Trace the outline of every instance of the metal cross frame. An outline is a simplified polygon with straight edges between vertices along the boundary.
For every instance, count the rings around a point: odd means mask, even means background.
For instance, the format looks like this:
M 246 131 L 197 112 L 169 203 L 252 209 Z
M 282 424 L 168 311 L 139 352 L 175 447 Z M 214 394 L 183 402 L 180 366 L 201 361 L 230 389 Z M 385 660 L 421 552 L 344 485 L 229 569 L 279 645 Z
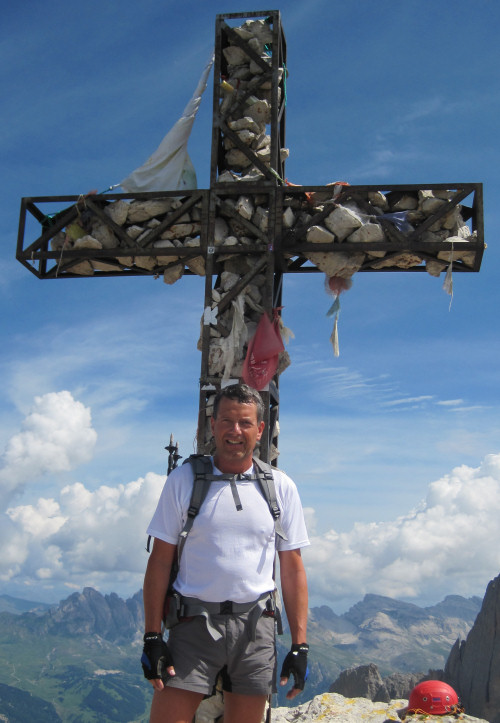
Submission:
M 220 359 L 229 342 L 236 348 L 234 325 L 239 313 L 248 329 L 253 329 L 261 313 L 272 314 L 281 304 L 283 273 L 319 273 L 347 278 L 358 272 L 428 272 L 437 277 L 453 262 L 453 272 L 479 272 L 484 249 L 482 183 L 449 183 L 417 185 L 364 185 L 292 186 L 285 181 L 285 132 L 287 65 L 285 40 L 279 10 L 222 15 L 216 17 L 212 141 L 210 189 L 78 196 L 27 197 L 22 199 L 16 258 L 40 279 L 50 279 L 148 275 L 161 276 L 170 284 L 187 274 L 205 276 L 205 319 L 199 345 L 202 351 L 198 432 L 198 453 L 210 451 L 210 418 L 214 394 L 227 379 L 239 379 L 246 350 L 245 336 L 239 338 L 239 357 L 224 366 Z M 279 375 L 261 393 L 266 407 L 266 433 L 259 452 L 266 461 L 274 461 L 278 453 Z M 344 236 L 343 222 L 356 224 Z

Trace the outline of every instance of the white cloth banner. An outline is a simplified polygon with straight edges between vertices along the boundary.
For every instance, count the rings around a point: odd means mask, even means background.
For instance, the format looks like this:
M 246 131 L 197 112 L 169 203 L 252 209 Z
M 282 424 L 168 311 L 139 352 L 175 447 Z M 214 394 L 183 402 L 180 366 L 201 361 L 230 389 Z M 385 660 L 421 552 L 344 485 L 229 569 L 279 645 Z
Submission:
M 118 184 L 127 192 L 161 191 L 194 189 L 197 187 L 196 173 L 187 151 L 187 145 L 194 121 L 201 102 L 201 98 L 207 85 L 208 76 L 214 61 L 213 54 L 204 70 L 193 95 L 180 118 L 163 139 L 160 145 L 148 160 Z

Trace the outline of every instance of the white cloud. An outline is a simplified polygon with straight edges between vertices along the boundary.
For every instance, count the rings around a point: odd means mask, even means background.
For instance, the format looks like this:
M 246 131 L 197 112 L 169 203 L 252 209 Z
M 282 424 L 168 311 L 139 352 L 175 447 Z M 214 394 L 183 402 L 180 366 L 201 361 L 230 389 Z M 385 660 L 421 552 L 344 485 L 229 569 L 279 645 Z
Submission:
M 487 456 L 478 468 L 462 465 L 428 486 L 426 498 L 416 509 L 385 522 L 358 522 L 346 531 L 315 531 L 315 510 L 308 506 L 305 513 L 313 545 L 304 551 L 312 599 L 333 604 L 360 599 L 367 591 L 402 598 L 437 600 L 450 593 L 469 595 L 480 594 L 500 567 L 500 453 Z M 77 589 L 89 585 L 108 591 L 130 594 L 140 587 L 147 559 L 145 530 L 154 510 L 164 482 L 164 476 L 151 472 L 135 480 L 91 489 L 81 482 L 68 484 L 51 496 L 33 495 L 35 488 L 28 488 L 33 500 L 9 507 L 0 525 L 2 556 L 0 560 L 0 579 L 16 586 L 37 584 L 40 589 Z M 69 469 L 91 457 L 96 436 L 91 424 L 90 411 L 66 392 L 38 397 L 19 434 L 11 438 L 5 455 L 6 465 L 2 471 L 1 481 L 14 480 L 6 496 L 43 473 Z
M 18 558 L 6 564 L 0 561 L 1 578 L 26 582 L 37 578 L 49 585 L 62 585 L 75 588 L 91 585 L 117 591 L 116 587 L 126 581 L 130 592 L 141 586 L 147 557 L 145 551 L 146 539 L 145 530 L 151 518 L 164 483 L 164 476 L 148 473 L 144 478 L 114 487 L 103 485 L 91 492 L 80 482 L 62 488 L 58 501 L 41 498 L 35 504 L 13 507 L 7 510 L 7 519 L 14 524 L 14 532 L 25 540 L 24 548 L 19 550 Z
M 432 395 L 423 395 L 416 397 L 410 397 L 384 402 L 382 406 L 394 406 L 412 404 L 418 403 L 431 400 L 433 398 Z
M 74 399 L 68 390 L 56 393 L 50 393 L 35 398 L 32 410 L 25 419 L 21 431 L 10 438 L 2 458 L 3 467 L 0 471 L 0 500 L 7 501 L 15 494 L 22 491 L 27 483 L 31 482 L 45 474 L 70 470 L 87 461 L 91 458 L 97 435 L 92 427 L 90 410 Z
M 500 511 L 500 454 L 487 456 L 482 464 L 477 470 L 464 465 L 455 469 L 451 473 L 429 485 L 427 497 L 419 508 L 390 522 L 362 524 L 355 524 L 349 532 L 339 534 L 332 530 L 324 535 L 313 537 L 312 546 L 303 552 L 313 593 L 330 601 L 360 597 L 368 592 L 402 598 L 421 597 L 437 600 L 446 594 L 479 594 L 489 580 L 497 574 L 500 566 L 500 529 L 497 524 Z

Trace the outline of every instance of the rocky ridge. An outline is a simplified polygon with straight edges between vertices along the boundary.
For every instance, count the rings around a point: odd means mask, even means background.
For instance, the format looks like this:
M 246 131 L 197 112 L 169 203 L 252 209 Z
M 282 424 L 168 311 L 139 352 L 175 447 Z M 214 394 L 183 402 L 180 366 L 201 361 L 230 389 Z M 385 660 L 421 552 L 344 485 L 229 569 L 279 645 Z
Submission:
M 326 693 L 294 708 L 277 708 L 272 711 L 272 723 L 315 723 L 315 721 L 330 721 L 337 720 L 343 723 L 359 723 L 363 721 L 367 723 L 386 723 L 403 720 L 400 716 L 407 705 L 407 699 L 392 700 L 388 703 L 373 702 L 365 698 L 347 698 L 335 693 Z M 453 714 L 449 716 L 425 716 L 426 723 L 436 722 L 445 723 L 456 723 L 457 719 Z M 482 723 L 488 723 L 488 721 L 465 714 L 459 718 L 463 721 Z M 406 721 L 420 720 L 420 716 L 416 717 L 407 717 Z
M 457 691 L 466 709 L 485 717 L 493 723 L 500 723 L 500 574 L 488 584 L 481 609 L 473 626 L 465 640 L 457 640 L 451 651 L 444 670 L 444 680 Z

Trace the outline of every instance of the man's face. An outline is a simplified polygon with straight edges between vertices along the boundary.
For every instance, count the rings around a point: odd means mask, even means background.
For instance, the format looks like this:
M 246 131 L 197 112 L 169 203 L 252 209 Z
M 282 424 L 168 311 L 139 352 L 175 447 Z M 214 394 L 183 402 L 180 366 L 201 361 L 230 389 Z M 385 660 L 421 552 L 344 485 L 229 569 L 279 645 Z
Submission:
M 216 466 L 223 472 L 236 473 L 244 472 L 250 466 L 253 452 L 256 444 L 261 438 L 265 425 L 263 421 L 257 423 L 257 406 L 252 403 L 243 403 L 223 397 L 220 401 L 216 418 L 211 418 L 211 425 L 216 447 L 214 458 Z

